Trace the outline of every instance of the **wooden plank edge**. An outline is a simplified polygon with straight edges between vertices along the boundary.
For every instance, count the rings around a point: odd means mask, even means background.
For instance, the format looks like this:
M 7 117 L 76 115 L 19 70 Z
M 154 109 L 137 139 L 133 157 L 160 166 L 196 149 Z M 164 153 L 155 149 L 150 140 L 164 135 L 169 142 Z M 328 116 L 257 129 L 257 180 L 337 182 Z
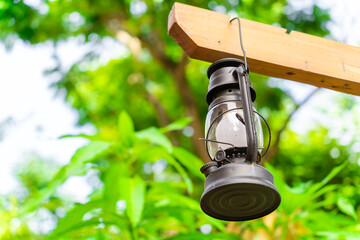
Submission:
M 325 76 L 322 74 L 317 74 L 311 71 L 307 71 L 303 69 L 292 69 L 288 70 L 285 66 L 264 62 L 261 64 L 267 66 L 266 69 L 274 69 L 270 72 L 268 71 L 266 75 L 274 77 L 284 78 L 284 74 L 289 76 L 286 79 L 313 85 L 318 87 L 322 87 L 338 91 L 355 95 L 360 95 L 360 78 L 358 82 L 329 76 Z M 233 57 L 243 59 L 243 56 L 238 54 L 231 54 L 227 52 L 223 52 L 197 45 L 183 29 L 185 27 L 180 25 L 179 24 L 176 17 L 176 7 L 180 5 L 184 5 L 186 4 L 175 3 L 169 15 L 168 24 L 168 32 L 172 37 L 183 49 L 189 57 L 205 61 L 212 62 L 222 58 Z M 248 58 L 249 64 L 253 66 L 251 71 L 263 74 L 264 70 L 256 67 L 258 61 L 250 58 Z M 351 46 L 327 39 L 325 39 L 334 44 L 347 45 L 351 50 Z M 309 35 L 300 32 L 292 31 L 290 34 Z M 307 78 L 310 73 L 312 75 L 312 79 Z M 199 9 L 203 11 L 212 11 L 200 8 Z M 276 27 L 282 30 L 286 32 L 286 29 Z M 312 36 L 313 37 L 322 39 L 321 37 Z M 308 79 L 310 80 L 303 80 Z

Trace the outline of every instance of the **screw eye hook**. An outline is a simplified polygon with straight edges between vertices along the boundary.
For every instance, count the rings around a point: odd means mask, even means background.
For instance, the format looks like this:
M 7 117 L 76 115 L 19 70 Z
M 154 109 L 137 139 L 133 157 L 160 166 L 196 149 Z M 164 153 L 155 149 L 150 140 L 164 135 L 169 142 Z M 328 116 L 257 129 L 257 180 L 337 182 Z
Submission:
M 248 68 L 246 54 L 245 50 L 243 46 L 243 42 L 242 38 L 241 27 L 240 19 L 239 17 L 235 17 L 231 19 L 230 22 L 230 23 L 234 20 L 236 19 L 238 21 L 239 33 L 240 45 L 243 53 L 245 65 L 245 70 L 246 68 L 245 72 L 248 72 Z

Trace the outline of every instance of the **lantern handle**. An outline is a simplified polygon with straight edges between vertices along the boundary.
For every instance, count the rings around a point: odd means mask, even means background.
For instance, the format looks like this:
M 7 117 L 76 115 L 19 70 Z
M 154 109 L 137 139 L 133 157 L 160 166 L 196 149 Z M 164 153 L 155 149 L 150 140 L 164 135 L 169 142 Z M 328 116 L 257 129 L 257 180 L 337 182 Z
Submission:
M 246 161 L 250 163 L 258 162 L 257 159 L 258 144 L 257 139 L 257 135 L 254 123 L 253 106 L 250 95 L 249 84 L 248 74 L 246 70 L 242 64 L 234 71 L 236 71 L 239 84 L 240 93 L 243 105 L 244 118 L 245 122 L 245 127 L 247 139 L 247 146 L 245 162 Z

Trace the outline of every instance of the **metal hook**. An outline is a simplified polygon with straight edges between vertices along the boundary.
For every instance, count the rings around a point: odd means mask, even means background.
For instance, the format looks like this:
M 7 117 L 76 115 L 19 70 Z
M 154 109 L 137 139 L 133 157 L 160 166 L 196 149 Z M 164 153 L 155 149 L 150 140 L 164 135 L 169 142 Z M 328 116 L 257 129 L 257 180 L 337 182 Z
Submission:
M 239 32 L 240 45 L 244 56 L 245 67 L 246 71 L 245 69 L 246 73 L 248 71 L 248 67 L 247 62 L 246 53 L 243 46 L 242 36 L 241 31 L 241 27 L 240 18 L 236 17 L 235 17 L 231 19 L 230 22 L 230 24 L 233 20 L 237 19 L 238 22 Z

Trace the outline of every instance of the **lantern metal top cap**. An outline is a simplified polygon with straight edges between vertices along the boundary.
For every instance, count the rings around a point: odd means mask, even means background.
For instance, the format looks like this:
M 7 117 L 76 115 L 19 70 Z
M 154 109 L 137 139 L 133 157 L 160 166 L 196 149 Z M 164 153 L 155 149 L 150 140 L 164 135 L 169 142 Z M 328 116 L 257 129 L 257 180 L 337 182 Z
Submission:
M 207 74 L 210 81 L 206 98 L 208 104 L 210 105 L 214 99 L 217 92 L 225 89 L 230 88 L 239 89 L 238 81 L 234 73 L 236 69 L 241 65 L 243 65 L 245 69 L 245 64 L 242 60 L 234 58 L 226 58 L 215 61 L 208 69 Z M 256 97 L 255 90 L 250 86 L 251 99 L 254 101 Z
M 234 67 L 236 68 L 242 65 L 245 67 L 245 65 L 244 61 L 241 60 L 236 58 L 223 58 L 212 63 L 209 67 L 207 71 L 207 76 L 210 80 L 211 75 L 217 70 L 224 67 Z

